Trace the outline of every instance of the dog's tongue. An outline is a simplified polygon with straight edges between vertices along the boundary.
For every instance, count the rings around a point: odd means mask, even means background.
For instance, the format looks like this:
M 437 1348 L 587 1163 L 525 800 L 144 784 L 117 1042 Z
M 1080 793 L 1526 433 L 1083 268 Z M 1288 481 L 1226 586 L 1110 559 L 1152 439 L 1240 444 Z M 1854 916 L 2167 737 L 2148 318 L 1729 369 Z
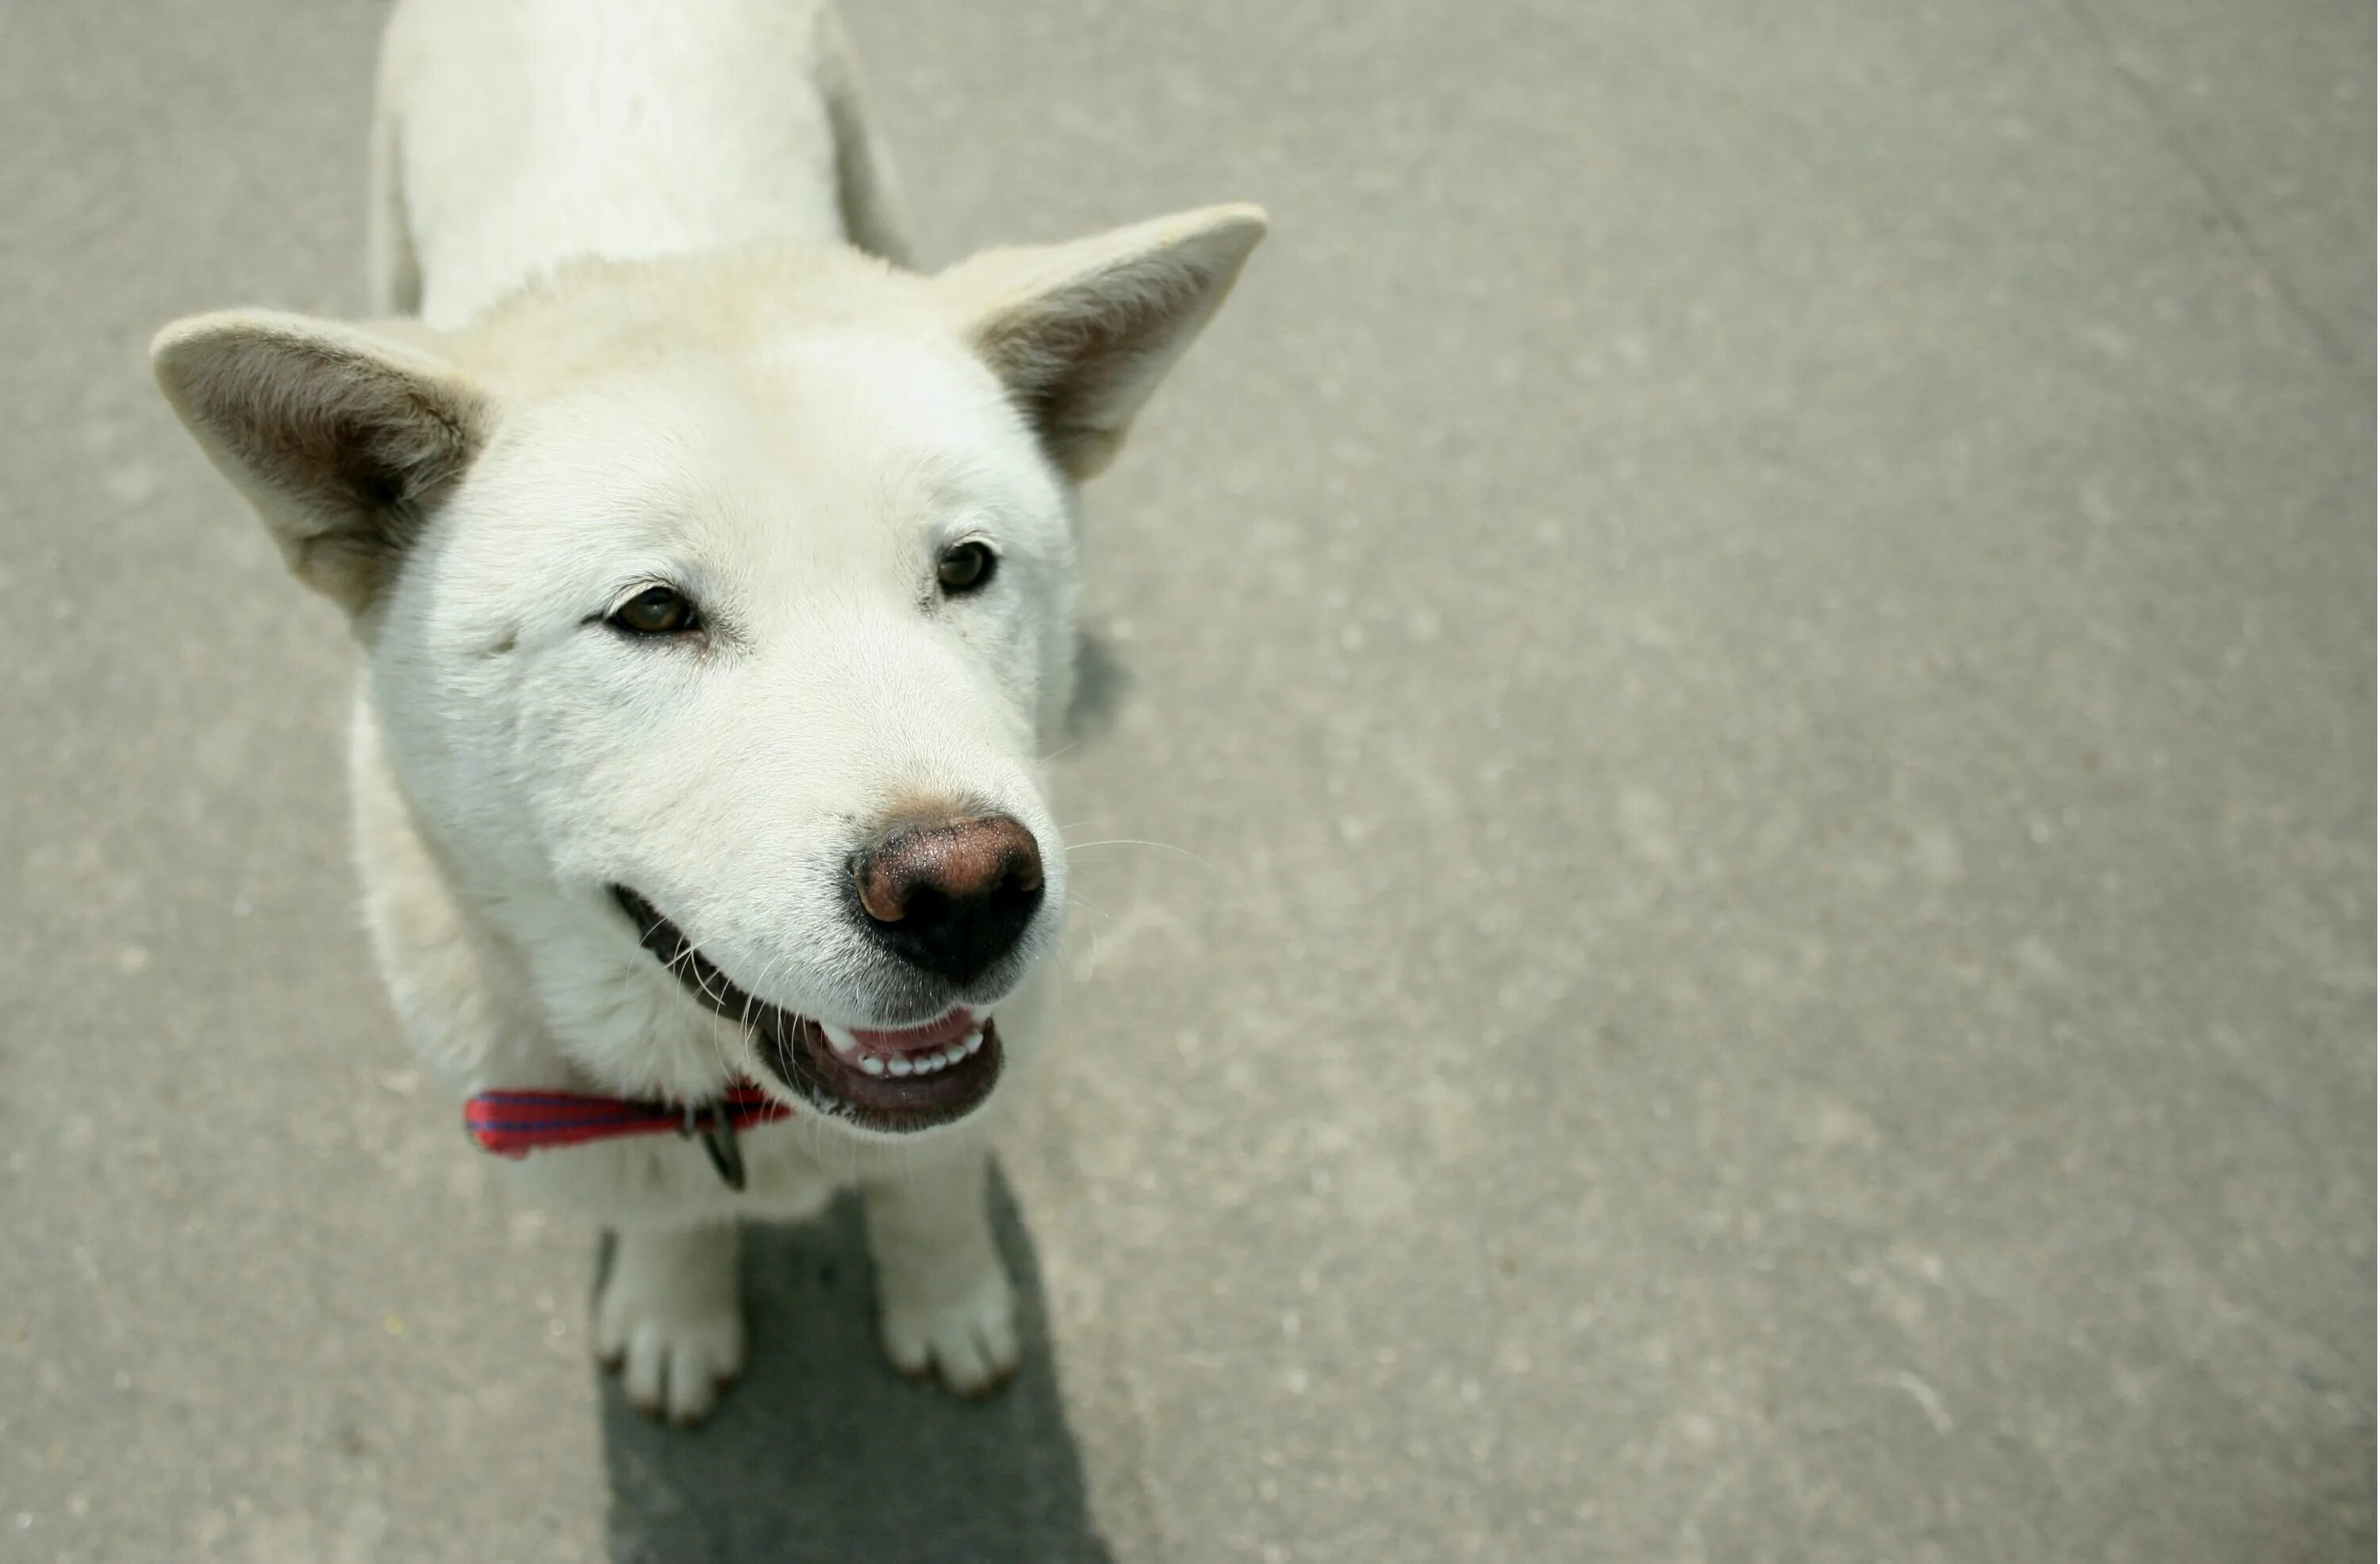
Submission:
M 897 1054 L 941 1048 L 965 1039 L 978 1025 L 970 1010 L 958 1007 L 936 1020 L 917 1027 L 892 1030 L 853 1029 L 851 1033 L 866 1049 L 881 1054 Z

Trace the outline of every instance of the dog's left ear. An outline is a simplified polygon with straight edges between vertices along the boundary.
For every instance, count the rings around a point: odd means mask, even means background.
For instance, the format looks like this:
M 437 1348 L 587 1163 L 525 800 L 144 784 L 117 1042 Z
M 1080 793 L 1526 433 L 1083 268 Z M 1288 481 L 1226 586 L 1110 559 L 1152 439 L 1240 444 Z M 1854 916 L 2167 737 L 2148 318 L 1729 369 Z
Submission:
M 1059 246 L 985 251 L 940 273 L 934 283 L 957 311 L 963 336 L 1006 385 L 1061 470 L 1078 482 L 1098 473 L 1113 458 L 1134 417 L 1171 365 L 1217 311 L 1268 225 L 1262 209 L 1243 203 L 1192 211 Z
M 152 346 L 152 366 L 166 397 L 209 458 L 253 505 L 296 576 L 356 616 L 370 606 L 435 507 L 483 445 L 490 421 L 487 399 L 454 368 L 403 336 L 404 326 L 372 329 L 263 311 L 236 311 L 185 319 L 164 329 Z

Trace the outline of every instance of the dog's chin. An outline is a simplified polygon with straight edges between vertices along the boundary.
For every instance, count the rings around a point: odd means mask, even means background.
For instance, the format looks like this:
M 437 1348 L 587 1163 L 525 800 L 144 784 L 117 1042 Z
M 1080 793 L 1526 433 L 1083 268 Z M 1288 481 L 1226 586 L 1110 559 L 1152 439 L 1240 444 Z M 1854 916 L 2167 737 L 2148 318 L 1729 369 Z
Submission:
M 838 1125 L 885 1135 L 909 1135 L 954 1125 L 983 1109 L 1004 1073 L 1004 1053 L 994 1019 L 958 1007 L 920 1026 L 882 1030 L 832 1028 L 757 998 L 730 980 L 649 901 L 625 886 L 613 886 L 613 896 L 635 924 L 639 943 L 705 1008 L 744 1028 L 765 1074 L 763 1088 Z

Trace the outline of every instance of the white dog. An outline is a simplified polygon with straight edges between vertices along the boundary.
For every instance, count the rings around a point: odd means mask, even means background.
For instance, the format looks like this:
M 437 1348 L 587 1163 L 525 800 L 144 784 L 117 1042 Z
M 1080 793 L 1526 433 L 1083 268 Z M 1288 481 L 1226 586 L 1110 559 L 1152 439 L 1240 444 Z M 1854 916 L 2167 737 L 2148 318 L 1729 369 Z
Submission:
M 350 742 L 358 846 L 374 947 L 407 1032 L 536 1196 L 583 1211 L 618 1233 L 595 1334 L 638 1405 L 685 1421 L 703 1416 L 744 1359 L 734 1220 L 812 1214 L 840 1184 L 862 1190 L 891 1360 L 979 1393 L 1016 1364 L 1012 1303 L 985 1210 L 986 1126 L 1045 1031 L 1044 974 L 1061 935 L 1066 863 L 1038 760 L 1071 692 L 1076 483 L 1106 464 L 1159 378 L 1219 306 L 1265 225 L 1254 207 L 1208 208 L 1054 248 L 990 250 L 931 276 L 908 272 L 895 189 L 834 14 L 799 0 L 405 0 L 386 35 L 374 146 L 372 286 L 388 320 L 364 327 L 249 310 L 176 322 L 153 347 L 160 383 L 205 452 L 252 503 L 299 579 L 344 606 L 366 656 Z

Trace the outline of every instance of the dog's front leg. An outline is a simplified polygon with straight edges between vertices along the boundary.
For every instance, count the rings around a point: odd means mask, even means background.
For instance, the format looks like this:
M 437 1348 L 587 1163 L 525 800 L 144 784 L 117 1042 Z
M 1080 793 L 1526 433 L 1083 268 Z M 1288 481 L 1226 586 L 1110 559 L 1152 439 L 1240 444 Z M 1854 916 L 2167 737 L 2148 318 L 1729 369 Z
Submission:
M 883 1344 L 892 1364 L 907 1375 L 936 1373 L 952 1389 L 969 1396 L 988 1394 L 1014 1372 L 1019 1360 L 1012 1289 L 994 1245 L 986 1197 L 987 1153 L 978 1145 L 933 1163 L 894 1168 L 863 1186 L 863 1200 L 876 1270 Z
M 685 1424 L 698 1421 L 715 1406 L 722 1385 L 738 1375 L 745 1363 L 746 1338 L 738 1288 L 738 1236 L 732 1221 L 675 1228 L 640 1228 L 619 1230 L 597 1309 L 596 1348 L 605 1364 L 620 1368 L 626 1395 L 640 1411 Z

